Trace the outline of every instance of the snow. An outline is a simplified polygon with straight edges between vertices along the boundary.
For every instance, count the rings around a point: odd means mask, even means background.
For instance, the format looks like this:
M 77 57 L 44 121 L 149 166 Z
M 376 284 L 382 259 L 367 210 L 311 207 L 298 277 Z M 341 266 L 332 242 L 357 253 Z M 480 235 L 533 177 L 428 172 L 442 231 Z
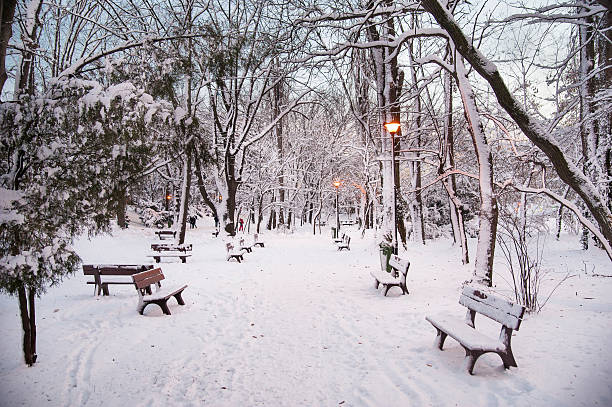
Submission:
M 607 344 L 612 322 L 612 279 L 594 274 L 612 275 L 609 259 L 602 250 L 580 251 L 577 236 L 562 235 L 562 240 L 547 239 L 545 275 L 541 291 L 545 296 L 568 271 L 574 276 L 560 286 L 539 315 L 527 315 L 511 344 L 519 367 L 504 371 L 500 357 L 491 353 L 479 358 L 472 377 L 462 369 L 464 350 L 452 339 L 447 339 L 444 352 L 434 348 L 435 330 L 424 318 L 428 315 L 440 315 L 463 321 L 466 309 L 458 304 L 462 282 L 471 277 L 471 265 L 460 265 L 460 248 L 446 240 L 428 241 L 426 246 L 413 244 L 399 255 L 411 261 L 407 282 L 410 295 L 401 296 L 399 287 L 392 288 L 387 297 L 375 289 L 369 271 L 380 269 L 376 237 L 347 227 L 344 231 L 352 236 L 350 252 L 338 252 L 326 232 L 322 235 L 264 233 L 265 247 L 246 254 L 244 263 L 225 261 L 225 238 L 212 238 L 213 220 L 209 217 L 198 222 L 199 229 L 187 229 L 187 243 L 193 243 L 193 256 L 184 264 L 170 259 L 161 263 L 165 287 L 188 285 L 183 294 L 185 307 L 169 299 L 170 316 L 164 316 L 158 306 L 148 305 L 144 316 L 137 314 L 138 294 L 130 285 L 110 285 L 110 297 L 96 297 L 81 271 L 37 300 L 38 360 L 34 367 L 25 367 L 20 352 L 21 333 L 17 298 L 0 294 L 0 327 L 4 335 L 0 352 L 0 406 L 110 405 L 319 406 L 436 406 L 459 405 L 488 406 L 587 406 L 612 404 L 612 355 Z M 133 223 L 128 230 L 116 230 L 114 235 L 76 241 L 75 248 L 86 263 L 146 263 L 151 243 L 158 242 L 153 229 L 142 229 Z M 508 296 L 504 263 L 495 263 L 495 295 Z M 476 326 L 484 334 L 496 339 L 500 324 L 477 316 Z
M 16 223 L 18 224 L 24 221 L 23 215 L 17 213 L 13 208 L 13 203 L 23 203 L 23 192 L 0 187 L 0 224 Z

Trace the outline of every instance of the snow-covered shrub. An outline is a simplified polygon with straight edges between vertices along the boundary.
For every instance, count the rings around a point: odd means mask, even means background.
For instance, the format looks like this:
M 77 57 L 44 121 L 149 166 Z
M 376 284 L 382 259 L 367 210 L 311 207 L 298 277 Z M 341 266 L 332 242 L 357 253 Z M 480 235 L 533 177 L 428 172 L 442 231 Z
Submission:
M 540 288 L 544 273 L 542 266 L 542 255 L 545 239 L 545 233 L 539 228 L 540 224 L 534 220 L 524 220 L 514 212 L 501 210 L 499 218 L 497 233 L 498 245 L 502 252 L 510 273 L 516 302 L 526 307 L 529 312 L 538 312 L 543 305 L 539 298 Z
M 85 232 L 94 233 L 109 230 L 116 206 L 116 193 L 119 184 L 125 183 L 143 168 L 150 159 L 151 146 L 145 142 L 146 128 L 163 123 L 164 104 L 154 102 L 150 96 L 126 83 L 105 88 L 97 82 L 73 78 L 51 81 L 49 90 L 39 96 L 22 95 L 17 102 L 0 103 L 0 197 L 0 291 L 21 296 L 25 289 L 32 295 L 40 295 L 47 287 L 58 283 L 65 276 L 76 271 L 80 260 L 71 246 L 73 237 Z

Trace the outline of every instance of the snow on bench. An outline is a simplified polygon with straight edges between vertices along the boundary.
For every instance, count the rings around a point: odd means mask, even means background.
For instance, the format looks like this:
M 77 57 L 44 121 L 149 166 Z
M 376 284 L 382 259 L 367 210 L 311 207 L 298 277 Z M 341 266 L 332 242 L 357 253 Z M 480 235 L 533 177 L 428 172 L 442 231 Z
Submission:
M 83 264 L 82 266 L 84 275 L 89 276 L 89 275 L 93 276 L 93 281 L 87 281 L 87 284 L 94 284 L 94 294 L 100 295 L 101 291 L 105 297 L 109 295 L 108 285 L 133 285 L 133 281 L 130 279 L 123 279 L 117 280 L 116 277 L 129 277 L 133 274 L 153 268 L 153 265 L 129 265 L 107 264 Z M 112 276 L 112 280 L 107 279 L 108 276 Z
M 170 239 L 172 238 L 176 238 L 176 231 L 168 230 L 163 230 L 159 231 L 156 231 L 155 234 L 157 234 L 160 240 Z
M 240 248 L 241 250 L 245 250 L 248 253 L 252 252 L 252 245 L 249 245 L 246 243 L 244 238 L 240 238 L 239 243 Z
M 427 316 L 426 318 L 436 329 L 437 335 L 434 343 L 441 351 L 447 335 L 452 337 L 464 348 L 466 353 L 464 365 L 468 373 L 472 374 L 476 360 L 484 353 L 493 352 L 500 356 L 506 369 L 517 366 L 511 347 L 512 331 L 519 329 L 525 310 L 523 306 L 513 303 L 471 287 L 465 286 L 458 302 L 468 308 L 465 321 L 455 320 L 449 320 L 448 318 Z M 477 312 L 501 324 L 499 339 L 492 338 L 480 332 L 475 329 L 475 318 Z
M 392 269 L 390 273 L 382 270 L 371 271 L 370 274 L 375 280 L 375 288 L 377 289 L 382 284 L 384 288 L 384 296 L 386 296 L 390 288 L 396 286 L 402 288 L 402 294 L 409 294 L 406 283 L 406 277 L 410 263 L 408 260 L 402 259 L 396 255 L 390 255 L 389 264 Z
M 187 285 L 177 288 L 161 288 L 160 281 L 165 279 L 165 278 L 160 268 L 149 270 L 132 275 L 133 282 L 138 290 L 139 296 L 138 311 L 140 315 L 143 315 L 145 307 L 150 304 L 157 304 L 162 310 L 165 315 L 172 315 L 167 305 L 168 299 L 174 295 L 179 305 L 185 305 L 181 295 Z M 157 292 L 151 294 L 151 285 L 156 285 Z
M 259 246 L 263 248 L 264 246 L 265 248 L 264 242 L 259 240 L 259 236 L 256 232 L 253 237 L 254 241 L 253 246 L 255 247 Z
M 187 252 L 192 250 L 192 245 L 165 244 L 162 243 L 158 244 L 151 244 L 151 248 L 155 252 L 146 256 L 151 257 L 158 263 L 160 262 L 162 257 L 176 258 L 176 257 L 180 258 L 182 263 L 186 263 L 186 259 L 192 255 Z
M 337 250 L 340 251 L 343 249 L 346 249 L 350 251 L 350 240 L 351 240 L 350 236 L 346 235 L 343 235 L 342 241 L 338 242 L 337 245 Z
M 227 256 L 226 258 L 229 262 L 232 258 L 236 259 L 239 263 L 243 260 L 243 255 L 242 251 L 237 251 L 234 249 L 234 245 L 232 243 L 228 242 L 227 244 L 226 242 L 226 247 Z

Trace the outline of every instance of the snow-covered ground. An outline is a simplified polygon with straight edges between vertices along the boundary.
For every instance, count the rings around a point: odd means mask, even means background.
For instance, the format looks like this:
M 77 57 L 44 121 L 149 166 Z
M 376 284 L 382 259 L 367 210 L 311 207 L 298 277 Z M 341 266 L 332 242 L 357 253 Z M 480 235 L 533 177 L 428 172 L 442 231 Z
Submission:
M 405 254 L 412 260 L 407 282 L 411 294 L 403 297 L 395 287 L 385 299 L 374 287 L 368 271 L 379 267 L 375 237 L 362 237 L 352 228 L 351 252 L 336 252 L 327 231 L 314 237 L 305 231 L 290 235 L 264 234 L 265 246 L 245 255 L 245 263 L 226 262 L 223 238 L 211 238 L 210 225 L 201 222 L 198 229 L 188 231 L 188 242 L 193 243 L 193 255 L 186 264 L 166 262 L 161 265 L 168 285 L 189 284 L 183 295 L 186 307 L 169 300 L 172 316 L 164 316 L 158 307 L 150 305 L 142 317 L 136 312 L 137 296 L 132 286 L 110 286 L 110 297 L 96 297 L 81 272 L 52 288 L 38 302 L 38 362 L 30 369 L 23 364 L 20 348 L 21 335 L 17 299 L 0 295 L 0 406 L 103 406 L 138 405 L 165 406 L 185 405 L 236 406 L 573 406 L 612 406 L 612 353 L 608 344 L 612 330 L 612 278 L 591 275 L 612 275 L 612 267 L 602 251 L 579 251 L 575 236 L 565 236 L 560 243 L 548 238 L 545 267 L 549 271 L 542 290 L 544 296 L 568 272 L 574 276 L 560 286 L 539 315 L 528 315 L 513 339 L 513 348 L 519 367 L 505 371 L 498 356 L 489 354 L 479 358 L 472 377 L 462 370 L 463 349 L 449 337 L 442 353 L 433 347 L 435 332 L 424 316 L 441 313 L 463 318 L 466 310 L 457 303 L 462 283 L 470 277 L 471 266 L 461 266 L 458 249 L 443 239 L 423 247 L 411 245 Z M 128 230 L 76 243 L 84 263 L 144 263 L 150 243 L 155 241 L 154 231 L 134 226 Z M 504 263 L 498 263 L 495 276 L 497 292 L 508 295 L 508 285 L 502 278 Z M 477 316 L 476 326 L 496 337 L 499 325 Z

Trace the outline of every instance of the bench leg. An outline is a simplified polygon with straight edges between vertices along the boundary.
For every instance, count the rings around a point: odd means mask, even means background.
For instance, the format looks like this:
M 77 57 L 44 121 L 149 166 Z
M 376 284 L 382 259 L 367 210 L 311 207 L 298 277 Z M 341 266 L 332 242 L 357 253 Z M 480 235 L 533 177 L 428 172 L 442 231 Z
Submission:
M 183 299 L 182 298 L 182 291 L 174 295 L 175 299 L 176 298 L 178 304 L 181 305 L 185 305 L 185 303 Z
M 167 299 L 163 300 L 160 300 L 156 301 L 156 304 L 158 304 L 162 310 L 164 314 L 169 315 L 171 315 L 171 313 L 167 305 Z
M 384 296 L 386 297 L 387 294 L 389 290 L 392 286 L 393 285 L 387 284 L 383 284 L 384 288 L 385 288 L 384 291 Z
M 498 353 L 502 359 L 504 366 L 505 369 L 509 369 L 512 365 L 512 367 L 517 367 L 517 364 L 513 355 L 511 348 L 508 348 L 506 352 L 504 353 Z
M 441 350 L 443 349 L 443 347 L 447 334 L 439 329 L 436 328 L 437 332 L 437 334 L 434 342 L 434 346 Z
M 180 257 L 182 263 L 186 263 L 186 256 L 182 256 L 184 257 Z
M 469 374 L 472 375 L 474 366 L 477 360 L 484 352 L 478 351 L 471 351 L 467 349 L 465 349 L 466 355 L 464 361 L 464 367 Z
M 154 257 L 154 259 L 156 263 L 160 263 L 161 257 L 157 256 L 159 257 Z
M 400 284 L 400 288 L 402 289 L 403 293 L 403 294 L 408 295 L 409 293 L 406 286 L 404 284 Z
M 378 280 L 375 280 L 374 285 L 375 289 L 378 289 L 380 284 Z
M 144 310 L 147 305 L 152 304 L 156 304 L 162 309 L 163 313 L 167 315 L 171 315 L 171 313 L 167 305 L 167 299 L 165 300 L 158 300 L 146 302 L 139 304 L 138 309 L 139 314 L 142 315 L 144 314 Z
M 102 283 L 102 288 L 103 296 L 109 296 L 108 284 Z

